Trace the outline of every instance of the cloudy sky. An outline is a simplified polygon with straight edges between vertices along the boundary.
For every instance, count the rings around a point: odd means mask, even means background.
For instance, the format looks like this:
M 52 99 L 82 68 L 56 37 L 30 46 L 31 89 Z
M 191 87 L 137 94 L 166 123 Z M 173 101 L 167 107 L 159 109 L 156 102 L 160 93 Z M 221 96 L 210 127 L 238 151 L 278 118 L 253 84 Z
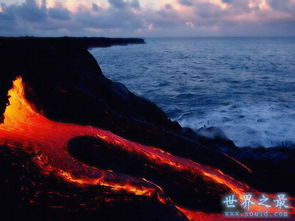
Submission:
M 212 36 L 295 36 L 295 0 L 0 0 L 0 35 L 9 36 L 29 35 L 48 36 L 109 36 L 114 37 L 121 36 L 160 37 L 171 36 L 175 37 Z

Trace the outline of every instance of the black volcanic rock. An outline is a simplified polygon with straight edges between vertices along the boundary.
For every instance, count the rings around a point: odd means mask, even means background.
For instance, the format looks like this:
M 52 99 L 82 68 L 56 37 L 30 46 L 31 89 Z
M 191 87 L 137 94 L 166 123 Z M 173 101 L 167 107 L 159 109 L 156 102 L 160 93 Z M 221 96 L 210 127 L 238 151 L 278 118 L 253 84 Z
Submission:
M 56 42 L 74 45 L 77 47 L 86 49 L 94 47 L 109 47 L 115 45 L 141 44 L 145 43 L 144 39 L 138 38 L 115 38 L 93 37 L 65 37 L 61 38 L 45 37 L 0 37 L 0 42 L 8 42 L 10 45 L 17 44 L 21 42 L 25 44 L 33 43 L 34 44 L 58 43 Z
M 93 137 L 77 137 L 68 142 L 68 149 L 72 156 L 80 161 L 92 166 L 103 169 L 116 171 L 117 173 L 129 175 L 138 178 L 144 177 L 146 179 L 157 183 L 165 192 L 177 205 L 181 205 L 187 208 L 210 212 L 220 212 L 222 209 L 219 203 L 220 196 L 227 194 L 230 190 L 225 186 L 221 186 L 213 182 L 209 182 L 198 175 L 193 176 L 186 172 L 177 172 L 169 167 L 161 166 L 152 163 L 145 159 L 144 157 L 131 155 L 130 153 L 112 145 L 106 143 Z
M 90 220 L 106 220 L 110 221 L 114 220 L 143 221 L 159 220 L 186 221 L 186 218 L 180 214 L 172 207 L 159 203 L 157 199 L 153 198 L 146 198 L 121 192 L 115 192 L 111 191 L 107 188 L 98 186 L 85 186 L 82 188 L 73 184 L 67 183 L 60 178 L 53 175 L 44 175 L 37 166 L 32 161 L 33 156 L 21 150 L 0 146 L 0 172 L 1 176 L 0 183 L 0 220 L 11 221 L 26 220 L 37 221 L 44 220 L 53 221 L 57 220 L 64 221 L 69 220 L 73 221 Z

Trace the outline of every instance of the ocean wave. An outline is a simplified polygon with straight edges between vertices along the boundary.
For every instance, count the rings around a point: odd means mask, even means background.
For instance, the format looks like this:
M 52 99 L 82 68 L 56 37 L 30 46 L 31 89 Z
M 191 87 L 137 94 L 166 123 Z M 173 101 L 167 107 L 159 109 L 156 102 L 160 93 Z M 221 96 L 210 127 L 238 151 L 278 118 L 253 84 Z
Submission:
M 295 122 L 294 124 L 295 111 L 291 109 L 287 109 L 277 105 L 239 106 L 235 104 L 204 113 L 203 116 L 198 116 L 198 114 L 194 113 L 182 115 L 176 119 L 182 126 L 189 127 L 202 132 L 201 134 L 210 138 L 214 138 L 215 134 L 211 134 L 210 131 L 216 132 L 216 130 L 206 130 L 206 128 L 219 128 L 227 138 L 232 140 L 237 146 L 242 147 L 250 146 L 253 147 L 258 147 L 295 146 Z

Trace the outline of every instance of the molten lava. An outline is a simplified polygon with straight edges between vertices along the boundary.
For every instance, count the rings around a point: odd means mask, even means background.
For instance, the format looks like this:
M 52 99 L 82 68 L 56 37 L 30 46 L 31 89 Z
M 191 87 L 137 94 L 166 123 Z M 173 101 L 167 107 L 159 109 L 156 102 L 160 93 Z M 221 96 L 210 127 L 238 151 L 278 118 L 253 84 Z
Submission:
M 140 195 L 148 197 L 157 197 L 160 202 L 164 204 L 174 204 L 171 199 L 167 196 L 162 188 L 143 178 L 139 179 L 131 176 L 121 175 L 109 170 L 104 170 L 87 165 L 77 160 L 70 155 L 67 149 L 68 142 L 73 138 L 81 136 L 91 136 L 129 152 L 131 154 L 143 157 L 150 162 L 157 165 L 164 165 L 169 167 L 175 171 L 184 171 L 191 174 L 196 174 L 203 177 L 205 180 L 209 180 L 227 187 L 241 199 L 243 194 L 247 192 L 259 193 L 249 187 L 244 183 L 238 181 L 219 170 L 199 164 L 191 160 L 175 156 L 159 148 L 143 145 L 127 140 L 108 131 L 93 127 L 52 121 L 46 118 L 35 110 L 33 106 L 26 100 L 24 92 L 24 84 L 20 76 L 13 83 L 13 88 L 9 90 L 9 104 L 6 109 L 4 115 L 4 121 L 0 126 L 0 145 L 3 145 L 16 148 L 22 148 L 29 151 L 33 151 L 36 155 L 35 162 L 43 172 L 49 173 L 53 173 L 62 178 L 66 181 L 80 185 L 99 185 L 108 187 L 115 191 L 125 191 L 136 195 Z M 211 220 L 213 215 L 207 215 L 201 212 L 188 210 L 178 205 L 174 206 L 190 220 Z M 222 215 L 214 215 L 214 217 L 219 217 Z

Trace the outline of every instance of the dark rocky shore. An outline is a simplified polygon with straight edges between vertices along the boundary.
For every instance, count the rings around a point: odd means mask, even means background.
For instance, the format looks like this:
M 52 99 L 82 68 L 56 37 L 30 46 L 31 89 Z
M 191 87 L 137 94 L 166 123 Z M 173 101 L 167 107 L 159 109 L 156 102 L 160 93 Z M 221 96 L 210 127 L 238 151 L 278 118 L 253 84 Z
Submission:
M 143 39 L 71 38 L 0 38 L 0 59 L 1 63 L 0 84 L 0 110 L 1 122 L 8 101 L 7 92 L 12 86 L 12 81 L 18 76 L 22 76 L 26 86 L 25 90 L 26 97 L 36 108 L 41 114 L 54 121 L 94 126 L 108 130 L 127 139 L 147 145 L 159 147 L 172 154 L 190 159 L 201 164 L 216 168 L 233 177 L 262 192 L 286 192 L 294 196 L 295 180 L 289 177 L 294 177 L 295 165 L 295 150 L 288 148 L 247 148 L 241 149 L 236 147 L 232 141 L 223 138 L 209 139 L 201 136 L 189 128 L 183 128 L 176 122 L 171 121 L 161 109 L 151 102 L 130 92 L 123 84 L 109 80 L 105 77 L 96 61 L 87 49 L 93 47 L 106 47 L 114 45 L 137 44 L 145 43 Z M 125 198 L 133 200 L 122 201 L 112 204 L 105 204 L 101 201 L 102 208 L 93 210 L 91 204 L 82 209 L 78 206 L 92 197 L 93 188 L 89 188 L 82 191 L 53 177 L 47 177 L 39 173 L 25 153 L 7 148 L 1 146 L 0 157 L 1 166 L 0 193 L 0 206 L 10 213 L 12 220 L 17 220 L 25 214 L 31 218 L 37 220 L 48 215 L 48 220 L 63 220 L 99 216 L 103 215 L 109 220 L 114 220 L 120 217 L 124 220 L 184 220 L 184 218 L 171 208 L 162 205 L 149 199 L 125 195 L 116 195 L 117 199 Z M 159 181 L 168 194 L 188 208 L 193 208 L 198 200 L 200 210 L 208 212 L 217 212 L 221 210 L 218 196 L 225 191 L 220 189 L 214 194 L 214 184 L 208 184 L 197 177 L 193 182 L 183 176 L 171 174 L 164 169 L 158 174 L 146 168 L 143 164 L 141 159 L 128 158 L 123 152 L 114 157 L 115 153 L 105 150 L 101 152 L 93 147 L 103 145 L 93 138 L 83 137 L 70 141 L 69 146 L 69 152 L 77 159 L 87 164 L 141 177 L 146 176 L 155 181 Z M 60 201 L 69 207 L 65 209 L 47 208 L 47 203 L 53 201 Z M 39 192 L 38 202 L 32 206 L 28 202 L 35 193 Z M 236 161 L 237 160 L 251 168 L 251 172 Z M 60 193 L 52 196 L 48 198 L 48 192 Z M 195 193 L 191 193 L 190 189 L 199 189 Z M 202 201 L 207 202 L 203 207 L 200 206 Z M 72 211 L 69 216 L 64 216 L 68 211 Z M 25 170 L 20 164 L 28 165 Z M 69 193 L 76 193 L 75 198 Z
M 0 37 L 0 42 L 12 44 L 17 44 L 21 42 L 25 43 L 26 44 L 40 44 L 44 43 L 45 44 L 50 42 L 51 43 L 60 43 L 64 42 L 67 44 L 71 44 L 76 46 L 77 47 L 88 49 L 88 48 L 97 47 L 108 47 L 116 45 L 140 44 L 141 44 L 145 43 L 144 39 L 138 38 L 115 38 L 93 37 L 61 37 L 63 38 L 57 37 L 56 38 L 50 37 Z

